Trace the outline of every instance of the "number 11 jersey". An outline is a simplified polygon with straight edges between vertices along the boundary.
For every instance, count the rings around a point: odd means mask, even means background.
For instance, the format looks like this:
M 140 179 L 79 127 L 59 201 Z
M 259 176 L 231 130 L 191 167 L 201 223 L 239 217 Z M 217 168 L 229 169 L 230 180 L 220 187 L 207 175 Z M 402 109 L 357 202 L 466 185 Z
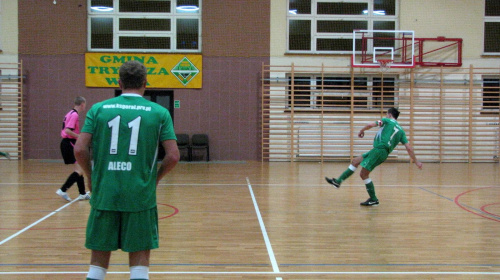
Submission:
M 92 197 L 90 202 L 93 207 L 100 210 L 135 212 L 147 210 L 156 206 L 156 184 L 158 143 L 165 140 L 176 140 L 172 119 L 167 109 L 156 103 L 149 101 L 137 94 L 125 94 L 96 104 L 88 112 L 82 132 L 92 133 L 92 149 L 93 159 L 92 182 Z

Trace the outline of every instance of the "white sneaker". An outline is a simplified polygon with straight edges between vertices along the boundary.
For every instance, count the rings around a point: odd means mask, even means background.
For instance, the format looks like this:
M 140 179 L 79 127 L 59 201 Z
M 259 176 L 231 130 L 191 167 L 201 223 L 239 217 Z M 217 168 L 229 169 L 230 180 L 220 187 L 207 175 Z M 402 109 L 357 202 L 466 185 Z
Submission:
M 87 194 L 80 194 L 77 199 L 77 200 L 81 201 L 82 200 L 90 200 L 91 197 L 90 197 L 89 193 L 85 193 Z
M 67 201 L 71 201 L 71 199 L 67 193 L 62 191 L 63 190 L 59 189 L 56 192 L 56 194 L 60 196 L 62 198 Z

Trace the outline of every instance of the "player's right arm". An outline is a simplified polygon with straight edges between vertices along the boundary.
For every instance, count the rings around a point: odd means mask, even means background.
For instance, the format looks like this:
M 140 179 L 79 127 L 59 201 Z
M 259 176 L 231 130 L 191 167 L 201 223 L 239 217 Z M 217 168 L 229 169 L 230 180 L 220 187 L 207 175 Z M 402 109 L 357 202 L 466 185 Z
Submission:
M 420 169 L 422 169 L 423 164 L 419 161 L 417 159 L 415 155 L 414 151 L 412 147 L 409 143 L 404 144 L 404 145 L 406 149 L 408 154 L 413 161 L 417 166 Z
M 92 170 L 91 165 L 91 160 L 90 149 L 92 138 L 92 134 L 84 132 L 82 132 L 79 136 L 75 145 L 74 150 L 75 157 L 77 161 L 82 168 L 87 177 L 87 184 L 90 191 L 92 191 L 91 178 L 91 174 Z

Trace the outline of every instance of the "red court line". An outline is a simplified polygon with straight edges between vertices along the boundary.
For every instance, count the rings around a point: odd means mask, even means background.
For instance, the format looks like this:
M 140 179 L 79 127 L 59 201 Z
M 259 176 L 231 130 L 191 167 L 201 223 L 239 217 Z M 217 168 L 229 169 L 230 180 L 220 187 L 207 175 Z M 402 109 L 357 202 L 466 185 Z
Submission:
M 172 208 L 175 211 L 172 214 L 162 217 L 159 218 L 159 220 L 168 218 L 173 216 L 179 213 L 179 209 L 171 205 L 160 203 L 157 204 L 162 205 Z
M 500 215 L 496 214 L 490 212 L 485 210 L 488 207 L 492 205 L 495 205 L 500 204 L 500 203 L 490 203 L 492 204 L 483 205 L 485 206 L 481 207 L 481 211 L 482 211 L 492 216 L 499 217 L 500 219 Z
M 475 215 L 491 220 L 496 222 L 500 222 L 500 220 L 486 216 L 482 214 L 475 212 L 462 205 L 459 201 L 460 197 L 471 192 L 484 189 L 493 188 L 491 187 L 481 187 L 483 188 L 479 188 L 467 191 L 462 193 L 455 197 L 454 201 L 456 205 L 463 209 L 464 210 Z M 483 208 L 485 207 L 484 205 Z

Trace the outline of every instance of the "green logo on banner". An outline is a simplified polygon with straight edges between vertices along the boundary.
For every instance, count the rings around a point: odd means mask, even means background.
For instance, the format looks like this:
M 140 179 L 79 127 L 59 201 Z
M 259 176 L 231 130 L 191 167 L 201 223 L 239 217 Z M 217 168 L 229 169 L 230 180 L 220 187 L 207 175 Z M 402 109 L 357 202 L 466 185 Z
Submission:
M 185 57 L 171 70 L 172 74 L 185 86 L 200 72 L 190 60 Z

